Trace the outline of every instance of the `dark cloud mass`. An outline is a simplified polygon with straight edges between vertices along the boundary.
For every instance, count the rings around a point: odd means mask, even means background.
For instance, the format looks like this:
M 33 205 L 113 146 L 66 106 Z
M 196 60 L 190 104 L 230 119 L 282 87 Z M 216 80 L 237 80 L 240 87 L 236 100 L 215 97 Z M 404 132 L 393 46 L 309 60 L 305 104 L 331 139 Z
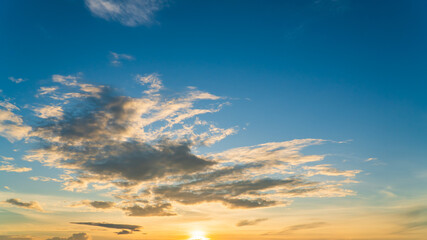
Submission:
M 169 203 L 158 203 L 160 204 L 152 205 L 146 205 L 142 207 L 138 205 L 133 205 L 135 206 L 123 208 L 123 210 L 127 211 L 127 215 L 132 216 L 173 216 L 177 214 L 173 212 L 172 213 L 171 207 L 172 209 L 172 205 Z
M 115 205 L 114 204 L 113 202 L 95 201 L 92 201 L 94 202 L 90 202 L 90 205 L 95 208 L 99 208 L 104 209 L 111 208 Z
M 39 211 L 43 211 L 43 210 L 39 204 L 39 203 L 34 201 L 28 202 L 24 202 L 19 199 L 13 198 L 9 199 L 5 200 L 7 201 L 4 201 L 15 206 L 24 208 L 31 209 Z
M 121 235 L 131 234 L 132 232 L 128 230 L 123 230 L 119 232 L 116 232 L 116 234 Z
M 139 230 L 143 227 L 138 225 L 121 224 L 117 224 L 101 222 L 70 222 L 73 224 L 87 225 L 94 226 L 102 227 L 107 228 L 118 229 L 134 231 L 141 231 Z

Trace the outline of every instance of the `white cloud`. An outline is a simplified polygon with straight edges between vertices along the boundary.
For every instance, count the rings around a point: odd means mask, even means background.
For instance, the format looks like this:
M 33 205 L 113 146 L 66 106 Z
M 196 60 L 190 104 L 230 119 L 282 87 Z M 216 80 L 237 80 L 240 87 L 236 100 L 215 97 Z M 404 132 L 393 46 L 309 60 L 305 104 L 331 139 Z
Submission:
M 22 78 L 9 77 L 8 79 L 15 83 L 19 84 L 20 83 L 24 81 L 26 81 Z
M 110 63 L 115 66 L 120 66 L 122 64 L 122 60 L 126 60 L 129 61 L 134 60 L 134 57 L 130 55 L 126 54 L 121 54 L 114 52 L 110 52 L 111 59 Z
M 23 122 L 22 117 L 18 115 L 13 112 L 15 110 L 19 110 L 19 108 L 12 104 L 7 101 L 0 101 L 0 136 L 7 138 L 11 142 L 27 137 L 30 131 L 31 131 L 31 127 L 24 125 Z
M 154 73 L 147 75 L 143 76 L 139 75 L 136 76 L 136 80 L 142 85 L 148 85 L 149 90 L 143 91 L 147 94 L 150 94 L 158 92 L 159 90 L 163 88 L 163 86 L 162 82 L 159 77 L 159 74 L 155 73 Z
M 375 158 L 372 157 L 367 159 L 364 161 L 367 162 L 378 160 L 379 159 Z
M 44 106 L 39 108 L 34 109 L 35 112 L 37 117 L 45 119 L 50 118 L 58 118 L 58 119 L 62 118 L 63 114 L 63 110 L 61 106 L 47 105 Z
M 50 182 L 48 181 L 58 182 L 62 182 L 62 180 L 54 178 L 41 176 L 32 176 L 34 177 L 28 177 L 32 180 L 35 181 Z
M 13 161 L 14 159 L 15 158 L 11 157 L 0 156 L 0 158 L 1 158 L 6 161 Z
M 154 13 L 160 10 L 164 5 L 165 1 L 161 0 L 85 0 L 86 5 L 93 14 L 98 17 L 111 21 L 117 21 L 124 25 L 128 26 L 149 25 L 153 23 L 154 19 Z
M 17 167 L 13 165 L 9 164 L 3 164 L 5 165 L 0 165 L 0 171 L 12 172 L 16 172 L 18 173 L 23 172 L 27 172 L 32 170 L 31 168 L 25 167 Z
M 306 166 L 302 167 L 306 170 L 310 170 L 305 174 L 308 176 L 320 175 L 333 176 L 338 176 L 353 177 L 357 174 L 361 172 L 360 170 L 348 170 L 344 171 L 336 169 L 337 168 L 332 168 L 330 164 L 323 164 L 321 165 L 310 166 Z

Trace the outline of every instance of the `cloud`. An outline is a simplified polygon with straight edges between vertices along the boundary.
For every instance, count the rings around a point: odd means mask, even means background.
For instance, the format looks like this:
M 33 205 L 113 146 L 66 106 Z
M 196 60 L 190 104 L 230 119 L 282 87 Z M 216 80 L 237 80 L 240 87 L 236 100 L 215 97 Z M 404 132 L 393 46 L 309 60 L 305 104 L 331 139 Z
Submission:
M 28 178 L 34 181 L 50 182 L 48 181 L 56 182 L 62 182 L 62 180 L 54 178 L 41 176 L 33 176 Z
M 120 66 L 122 64 L 122 60 L 126 60 L 129 61 L 134 60 L 134 57 L 130 55 L 126 54 L 121 54 L 114 52 L 110 52 L 110 57 L 111 59 L 110 63 L 115 66 Z
M 10 187 L 6 186 L 4 186 L 5 189 L 10 191 L 12 189 Z
M 37 117 L 45 119 L 50 118 L 55 118 L 59 119 L 62 118 L 63 114 L 63 110 L 61 106 L 59 106 L 45 105 L 45 106 L 38 108 L 34 109 L 34 113 L 35 112 Z
M 19 110 L 19 108 L 7 101 L 0 101 L 0 136 L 3 136 L 11 142 L 22 139 L 28 136 L 30 131 L 31 131 L 31 127 L 24 125 L 23 122 L 22 117 L 14 113 L 15 110 Z
M 19 78 L 9 77 L 8 79 L 15 83 L 19 84 L 20 83 L 26 80 L 22 79 L 24 78 Z
M 47 239 L 45 240 L 91 240 L 92 238 L 86 233 L 76 233 L 71 236 L 67 238 L 55 237 Z
M 0 156 L 0 158 L 1 158 L 5 161 L 13 161 L 14 159 L 15 158 L 11 157 Z
M 142 207 L 138 205 L 130 206 L 132 207 L 127 207 L 123 208 L 127 213 L 127 215 L 132 216 L 144 216 L 142 217 L 151 216 L 173 216 L 177 214 L 175 213 L 171 210 L 172 206 L 170 203 L 158 203 L 160 204 L 152 205 L 146 205 Z
M 9 199 L 8 198 L 5 202 L 13 205 L 19 207 L 35 210 L 40 211 L 44 211 L 41 207 L 38 202 L 34 201 L 27 202 L 23 202 L 19 199 L 13 198 Z
M 427 225 L 427 206 L 421 205 L 422 206 L 417 206 L 409 208 L 404 211 L 400 213 L 400 218 L 398 223 L 396 224 L 399 226 L 397 231 L 393 232 L 395 234 L 400 234 L 414 231 L 423 230 Z
M 155 73 L 154 73 L 147 75 L 143 76 L 139 75 L 136 76 L 137 81 L 138 81 L 143 85 L 148 85 L 149 90 L 143 91 L 147 94 L 150 94 L 158 92 L 159 90 L 163 88 L 163 86 L 162 82 L 159 78 L 159 74 Z
M 242 220 L 237 223 L 236 226 L 240 227 L 244 226 L 248 226 L 255 225 L 261 222 L 268 220 L 267 218 L 258 218 L 260 219 L 250 220 Z
M 59 89 L 57 88 L 59 87 L 40 87 L 40 89 L 38 89 L 38 94 L 36 95 L 37 97 L 53 93 L 54 92 Z
M 5 165 L 0 165 L 0 171 L 13 172 L 20 173 L 24 172 L 28 172 L 32 170 L 32 168 L 24 167 L 17 167 L 13 165 L 9 164 L 3 164 Z
M 311 223 L 301 224 L 289 226 L 278 232 L 268 233 L 263 235 L 285 235 L 295 233 L 293 232 L 304 230 L 318 228 L 328 225 L 328 223 L 324 222 L 313 222 Z
M 114 207 L 115 205 L 115 203 L 110 201 L 94 201 L 85 200 L 81 201 L 72 205 L 73 206 L 83 206 L 81 205 L 92 207 L 98 209 L 109 209 Z
M 367 162 L 378 160 L 379 159 L 375 158 L 372 157 L 367 159 L 364 161 Z
M 119 232 L 115 232 L 119 235 L 131 234 L 132 232 L 128 230 L 122 230 Z
M 118 229 L 122 229 L 122 231 L 116 233 L 119 235 L 124 234 L 129 234 L 135 231 L 141 231 L 139 230 L 143 227 L 138 225 L 120 224 L 107 223 L 103 222 L 102 223 L 98 222 L 70 222 L 73 224 L 87 225 L 94 226 L 102 227 L 107 228 Z
M 0 240 L 32 240 L 32 238 L 30 237 L 24 237 L 13 235 L 0 235 Z
M 221 128 L 210 122 L 199 119 L 204 114 L 212 114 L 219 111 L 227 104 L 226 99 L 191 87 L 184 92 L 175 94 L 168 97 L 162 94 L 163 84 L 157 73 L 145 75 L 137 75 L 136 79 L 145 90 L 140 96 L 123 96 L 110 86 L 88 84 L 81 82 L 81 77 L 70 75 L 52 75 L 54 90 L 38 96 L 44 101 L 52 101 L 46 106 L 60 106 L 63 114 L 61 118 L 46 118 L 40 123 L 32 125 L 31 139 L 40 146 L 31 150 L 23 157 L 26 161 L 39 161 L 42 165 L 64 170 L 64 174 L 57 178 L 65 191 L 84 191 L 108 189 L 110 196 L 115 198 L 114 208 L 120 209 L 130 216 L 173 216 L 175 204 L 193 205 L 209 202 L 218 202 L 229 208 L 257 208 L 291 204 L 291 198 L 304 197 L 342 197 L 354 194 L 352 190 L 344 189 L 343 185 L 352 181 L 334 181 L 328 178 L 342 176 L 353 178 L 360 170 L 338 170 L 327 164 L 308 166 L 306 164 L 325 160 L 325 155 L 302 155 L 302 150 L 311 146 L 332 142 L 319 139 L 298 139 L 280 142 L 272 142 L 230 149 L 221 152 L 197 154 L 199 147 L 209 146 L 236 132 L 236 127 Z M 80 204 L 101 209 L 112 205 L 100 202 L 85 201 Z M 326 176 L 324 181 L 314 181 L 309 178 L 319 174 Z M 32 177 L 33 180 L 52 180 L 47 178 Z
M 93 14 L 98 17 L 111 21 L 117 21 L 126 26 L 151 25 L 154 21 L 154 14 L 165 6 L 165 1 L 161 0 L 85 0 L 86 5 Z
M 353 177 L 357 174 L 361 172 L 360 170 L 350 170 L 344 171 L 329 167 L 332 165 L 328 164 L 321 164 L 323 165 L 309 166 L 304 166 L 303 168 L 310 171 L 306 172 L 307 176 L 321 175 L 332 176 L 338 176 Z

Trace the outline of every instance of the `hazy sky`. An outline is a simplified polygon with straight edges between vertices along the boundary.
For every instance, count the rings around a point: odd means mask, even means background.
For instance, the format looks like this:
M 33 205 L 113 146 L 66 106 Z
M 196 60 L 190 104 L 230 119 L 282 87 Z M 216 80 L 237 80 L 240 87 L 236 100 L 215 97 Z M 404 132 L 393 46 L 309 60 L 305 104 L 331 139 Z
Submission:
M 98 0 L 0 0 L 0 116 L 0 240 L 201 239 L 221 240 L 298 239 L 423 239 L 427 234 L 427 80 L 427 1 L 306 0 L 286 1 Z

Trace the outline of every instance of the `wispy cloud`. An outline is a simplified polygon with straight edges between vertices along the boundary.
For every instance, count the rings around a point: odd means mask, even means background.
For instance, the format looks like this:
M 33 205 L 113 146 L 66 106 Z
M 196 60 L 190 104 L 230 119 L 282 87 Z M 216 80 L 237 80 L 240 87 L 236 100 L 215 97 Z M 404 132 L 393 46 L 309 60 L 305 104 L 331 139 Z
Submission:
M 13 161 L 14 159 L 15 158 L 11 157 L 0 156 L 0 158 L 4 160 L 5 161 Z
M 143 91 L 147 94 L 150 94 L 158 92 L 159 90 L 163 88 L 163 86 L 162 82 L 159 77 L 159 74 L 155 73 L 154 73 L 143 76 L 139 75 L 136 76 L 136 80 L 142 85 L 148 85 L 148 88 L 150 89 Z
M 310 170 L 305 174 L 308 176 L 320 175 L 333 176 L 338 176 L 353 177 L 357 174 L 361 172 L 360 170 L 348 170 L 344 171 L 333 168 L 332 168 L 330 164 L 324 164 L 320 165 L 310 166 L 306 166 L 302 167 L 306 170 Z
M 32 238 L 30 237 L 11 235 L 0 235 L 0 240 L 32 240 Z
M 39 176 L 33 176 L 28 178 L 34 181 L 50 182 L 48 181 L 56 182 L 62 182 L 62 180 L 60 179 L 53 178 L 49 177 Z
M 165 0 L 85 0 L 86 5 L 93 14 L 98 17 L 111 21 L 117 21 L 126 26 L 151 25 L 154 21 L 154 14 L 165 6 Z
M 427 226 L 427 206 L 423 205 L 422 206 L 418 206 L 409 208 L 404 211 L 400 214 L 400 221 L 397 223 L 399 227 L 397 229 L 394 233 L 395 234 L 400 234 L 404 233 L 406 234 L 410 232 L 422 230 L 426 228 Z
M 248 226 L 255 225 L 261 222 L 268 220 L 267 218 L 258 218 L 260 219 L 248 220 L 242 220 L 237 223 L 236 226 L 240 227 L 244 226 Z
M 10 198 L 12 199 L 7 199 L 5 202 L 18 207 L 30 209 L 40 211 L 44 211 L 38 202 L 34 201 L 26 202 L 24 202 L 19 199 L 15 198 Z
M 371 157 L 371 158 L 366 159 L 365 162 L 375 161 L 378 159 L 376 158 Z
M 102 227 L 107 228 L 118 229 L 122 229 L 122 231 L 116 233 L 119 235 L 124 234 L 129 234 L 135 231 L 141 231 L 139 230 L 143 227 L 138 225 L 121 224 L 117 224 L 101 222 L 71 222 L 72 224 L 76 224 L 85 225 Z
M 23 172 L 27 172 L 32 170 L 32 168 L 24 167 L 16 167 L 15 165 L 9 164 L 3 164 L 1 165 L 0 166 L 0 171 L 13 172 L 19 173 Z
M 319 228 L 328 225 L 328 223 L 324 222 L 313 222 L 311 223 L 299 224 L 286 227 L 282 230 L 277 232 L 273 232 L 264 234 L 265 235 L 285 235 L 294 233 L 294 232 L 303 230 Z
M 21 78 L 9 77 L 8 79 L 13 82 L 18 84 L 25 81 L 25 79 Z
M 119 66 L 121 65 L 123 60 L 125 60 L 130 61 L 136 59 L 132 56 L 127 54 L 121 54 L 114 52 L 110 52 L 110 59 L 111 57 L 110 63 L 114 66 Z

